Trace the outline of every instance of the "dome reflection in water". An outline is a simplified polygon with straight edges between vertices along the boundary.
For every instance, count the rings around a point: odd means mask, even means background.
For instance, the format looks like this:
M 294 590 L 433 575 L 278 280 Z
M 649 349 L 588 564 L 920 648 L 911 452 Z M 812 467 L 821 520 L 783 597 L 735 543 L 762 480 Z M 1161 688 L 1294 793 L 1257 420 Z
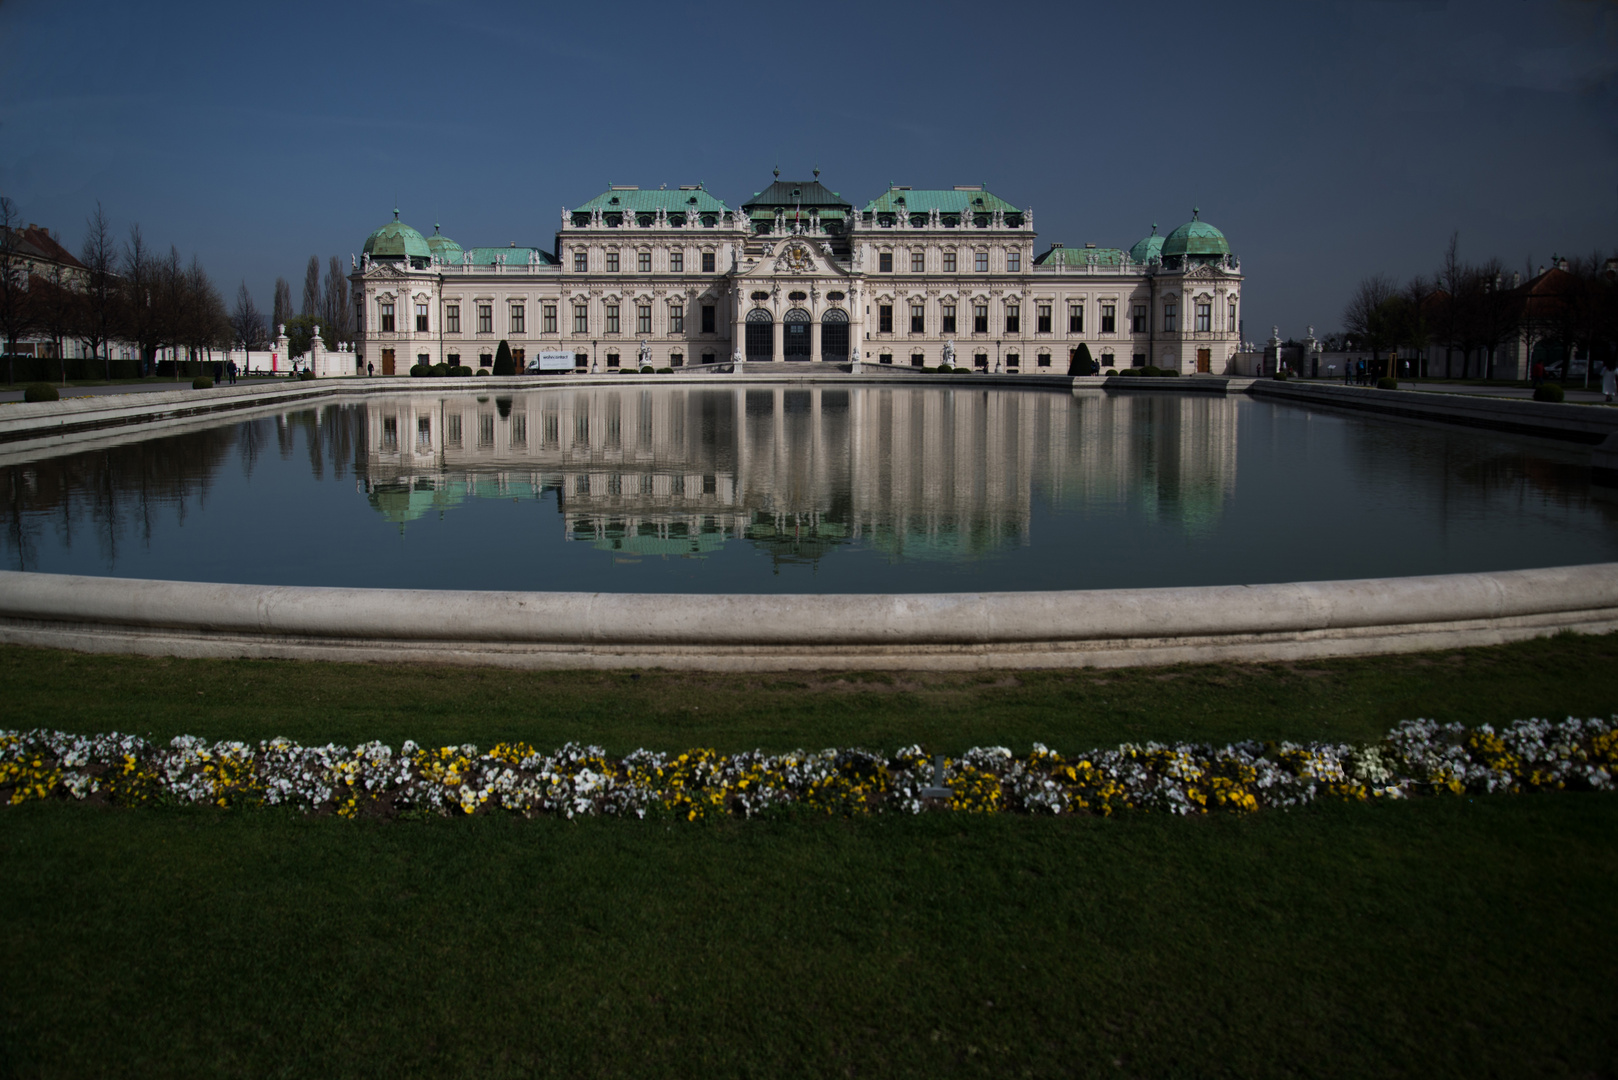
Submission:
M 916 592 L 1229 584 L 1504 569 L 1618 559 L 1618 506 L 1589 488 L 1587 454 L 1490 434 L 1343 417 L 1242 398 L 1163 393 L 1062 393 L 958 387 L 745 386 L 706 388 L 631 385 L 494 395 L 418 393 L 267 415 L 155 438 L 127 440 L 4 466 L 3 553 L 7 568 L 142 577 L 312 585 L 673 592 Z

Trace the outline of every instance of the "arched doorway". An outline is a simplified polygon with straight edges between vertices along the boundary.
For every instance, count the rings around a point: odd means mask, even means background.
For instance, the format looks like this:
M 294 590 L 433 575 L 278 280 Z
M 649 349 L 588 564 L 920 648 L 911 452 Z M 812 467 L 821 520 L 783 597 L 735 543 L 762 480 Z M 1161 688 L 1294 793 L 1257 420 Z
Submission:
M 841 362 L 847 361 L 849 354 L 849 322 L 847 313 L 840 309 L 833 308 L 826 311 L 822 320 L 822 361 Z
M 773 361 L 774 345 L 774 322 L 772 314 L 766 309 L 756 308 L 747 313 L 745 332 L 745 358 L 749 361 Z
M 811 317 L 807 311 L 795 308 L 787 312 L 783 319 L 783 357 L 789 361 L 809 360 L 812 356 L 811 339 Z

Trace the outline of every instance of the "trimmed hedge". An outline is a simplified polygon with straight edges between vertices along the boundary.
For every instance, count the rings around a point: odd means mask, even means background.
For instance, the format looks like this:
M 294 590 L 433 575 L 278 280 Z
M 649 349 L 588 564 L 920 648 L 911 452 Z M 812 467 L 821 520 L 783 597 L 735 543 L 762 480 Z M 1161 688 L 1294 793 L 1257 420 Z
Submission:
M 28 385 L 24 391 L 24 401 L 32 403 L 41 402 L 52 402 L 60 400 L 60 396 L 56 388 L 48 383 L 36 382 Z
M 214 385 L 212 378 L 205 376 L 199 376 L 192 380 L 191 387 L 198 390 L 211 389 Z
M 1559 384 L 1547 382 L 1534 389 L 1533 400 L 1540 402 L 1560 403 L 1565 400 L 1565 393 L 1563 387 Z
M 1398 390 L 1398 381 L 1395 377 L 1384 376 L 1377 379 L 1376 386 L 1378 389 L 1391 390 Z

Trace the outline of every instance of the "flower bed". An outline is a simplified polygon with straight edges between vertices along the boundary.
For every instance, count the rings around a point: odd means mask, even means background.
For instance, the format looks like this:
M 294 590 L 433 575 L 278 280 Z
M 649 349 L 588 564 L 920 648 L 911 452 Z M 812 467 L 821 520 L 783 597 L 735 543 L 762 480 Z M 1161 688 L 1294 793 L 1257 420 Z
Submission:
M 695 750 L 675 755 L 639 750 L 620 758 L 574 743 L 546 755 L 525 744 L 502 743 L 481 754 L 472 744 L 428 749 L 407 741 L 398 752 L 383 744 L 305 747 L 280 738 L 253 744 L 179 736 L 165 747 L 128 734 L 82 736 L 53 731 L 0 731 L 0 796 L 9 806 L 33 799 L 68 798 L 134 806 L 158 801 L 233 806 L 288 806 L 307 812 L 390 817 L 406 813 L 490 813 L 704 817 L 753 814 L 792 806 L 833 813 L 917 812 L 932 808 L 977 812 L 1110 814 L 1128 809 L 1193 814 L 1305 805 L 1319 799 L 1402 798 L 1425 793 L 1485 793 L 1561 789 L 1613 790 L 1618 766 L 1618 721 L 1613 720 L 1517 721 L 1503 729 L 1407 720 L 1374 745 L 1245 742 L 1224 746 L 1149 743 L 1065 757 L 1040 745 L 1021 757 L 1002 747 L 975 748 L 944 763 L 948 797 L 928 797 L 935 767 L 918 745 L 888 756 L 860 749 L 764 754 Z

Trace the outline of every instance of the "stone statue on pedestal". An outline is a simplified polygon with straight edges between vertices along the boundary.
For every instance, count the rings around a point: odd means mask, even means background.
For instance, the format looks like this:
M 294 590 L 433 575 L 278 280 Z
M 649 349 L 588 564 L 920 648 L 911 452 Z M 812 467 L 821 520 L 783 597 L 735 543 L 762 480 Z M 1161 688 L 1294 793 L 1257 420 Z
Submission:
M 638 353 L 638 357 L 639 365 L 643 367 L 648 366 L 651 361 L 651 352 L 648 341 L 643 339 L 640 343 Z
M 948 339 L 943 347 L 942 362 L 945 366 L 954 366 L 956 351 L 954 339 Z

